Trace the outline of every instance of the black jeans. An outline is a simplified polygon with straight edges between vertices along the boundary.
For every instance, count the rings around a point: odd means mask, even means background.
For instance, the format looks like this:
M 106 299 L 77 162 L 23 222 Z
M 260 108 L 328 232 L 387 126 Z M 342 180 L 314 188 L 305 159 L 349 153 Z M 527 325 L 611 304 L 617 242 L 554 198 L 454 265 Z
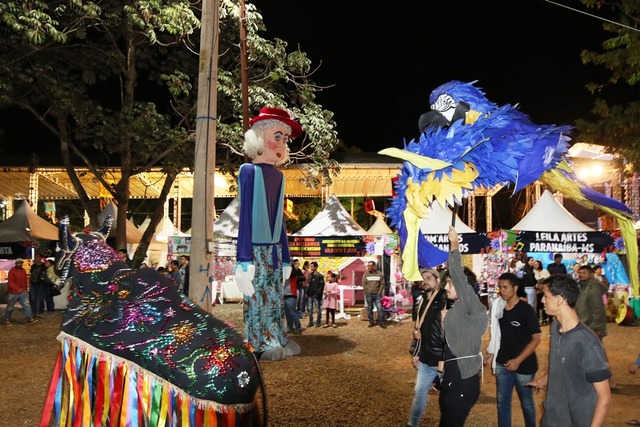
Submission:
M 440 392 L 439 401 L 441 415 L 439 427 L 463 427 L 471 409 L 478 399 L 480 394 L 480 375 L 475 375 L 469 378 L 451 381 L 444 379 L 442 381 L 442 388 Z

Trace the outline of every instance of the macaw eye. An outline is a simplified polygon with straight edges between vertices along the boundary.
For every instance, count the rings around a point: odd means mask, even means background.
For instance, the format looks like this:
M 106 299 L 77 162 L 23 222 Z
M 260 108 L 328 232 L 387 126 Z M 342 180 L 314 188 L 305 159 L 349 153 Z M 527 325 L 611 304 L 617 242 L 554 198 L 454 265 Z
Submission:
M 430 106 L 432 110 L 435 110 L 441 112 L 445 112 L 451 109 L 455 109 L 457 105 L 455 101 L 449 94 L 443 94 L 438 97 L 434 103 Z

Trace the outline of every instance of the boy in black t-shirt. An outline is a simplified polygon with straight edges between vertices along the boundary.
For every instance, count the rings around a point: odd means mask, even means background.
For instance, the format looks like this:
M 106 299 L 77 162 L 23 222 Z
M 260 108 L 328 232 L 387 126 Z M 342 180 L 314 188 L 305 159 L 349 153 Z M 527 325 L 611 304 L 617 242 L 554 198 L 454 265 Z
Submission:
M 533 380 L 538 367 L 535 351 L 540 342 L 541 334 L 536 314 L 532 307 L 520 299 L 518 292 L 522 284 L 516 275 L 511 273 L 504 273 L 499 278 L 500 295 L 506 302 L 502 315 L 499 319 L 500 333 L 500 347 L 496 355 L 496 379 L 498 422 L 498 426 L 511 426 L 511 410 L 512 394 L 514 386 L 520 400 L 526 427 L 535 427 L 536 423 L 535 408 L 532 389 L 525 385 Z

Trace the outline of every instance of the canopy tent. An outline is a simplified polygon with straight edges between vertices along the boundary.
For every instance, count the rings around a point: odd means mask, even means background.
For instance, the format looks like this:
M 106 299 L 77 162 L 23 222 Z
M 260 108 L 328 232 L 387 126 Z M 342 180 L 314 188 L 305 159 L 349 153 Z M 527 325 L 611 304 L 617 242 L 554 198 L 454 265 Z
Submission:
M 566 232 L 591 232 L 596 231 L 584 224 L 576 218 L 554 198 L 549 190 L 545 190 L 538 201 L 522 220 L 512 227 L 512 229 L 522 231 Z
M 430 204 L 430 210 L 425 218 L 421 222 L 420 229 L 423 234 L 448 234 L 453 214 L 449 208 L 445 208 L 436 200 Z M 475 233 L 476 231 L 471 228 L 459 218 L 459 217 L 456 213 L 454 227 L 458 233 Z
M 160 242 L 167 242 L 168 236 L 187 236 L 188 234 L 181 232 L 173 223 L 169 217 L 163 216 L 163 217 L 156 227 L 154 235 L 154 239 Z M 151 219 L 147 216 L 139 227 L 139 230 L 144 233 L 148 227 Z
M 239 199 L 235 197 L 219 216 L 214 220 L 214 237 L 229 238 L 237 239 L 238 234 L 240 207 Z
M 448 208 L 443 207 L 436 199 L 430 204 L 430 209 L 425 218 L 421 220 L 420 228 L 421 232 L 429 242 L 441 249 L 448 251 L 449 245 L 448 234 L 449 228 L 452 223 L 453 212 Z M 465 255 L 472 255 L 472 270 L 478 275 L 482 274 L 483 264 L 482 255 L 478 255 L 481 249 L 485 244 L 486 238 L 484 233 L 480 234 L 470 227 L 456 214 L 454 227 L 461 236 L 462 242 L 460 249 L 461 253 Z
M 363 236 L 369 233 L 357 223 L 340 203 L 336 195 L 332 194 L 321 211 L 305 226 L 297 232 L 292 234 L 292 236 Z
M 98 214 L 98 219 L 100 223 L 103 223 L 109 215 L 113 218 L 113 225 L 110 231 L 109 237 L 113 237 L 116 235 L 117 225 L 117 218 L 118 212 L 117 208 L 113 202 L 109 202 L 105 207 L 102 212 Z M 126 220 L 126 240 L 128 244 L 138 243 L 141 241 L 143 234 L 130 220 Z
M 367 231 L 356 222 L 340 203 L 336 195 L 332 194 L 321 211 L 304 227 L 289 237 L 289 247 L 292 257 L 308 257 L 313 258 L 326 257 L 363 256 L 366 252 L 365 236 L 369 236 Z
M 32 209 L 26 199 L 10 218 L 0 223 L 0 242 L 20 242 L 38 240 L 45 240 L 58 241 L 58 228 L 37 215 Z
M 376 220 L 372 226 L 367 230 L 367 234 L 374 236 L 380 236 L 394 233 L 392 229 L 388 226 L 382 216 L 378 216 Z

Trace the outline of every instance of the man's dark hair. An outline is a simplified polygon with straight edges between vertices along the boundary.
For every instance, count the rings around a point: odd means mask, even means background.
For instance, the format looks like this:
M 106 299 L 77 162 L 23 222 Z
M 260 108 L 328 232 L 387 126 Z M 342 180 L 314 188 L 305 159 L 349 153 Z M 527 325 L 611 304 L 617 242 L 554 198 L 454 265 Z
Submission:
M 543 283 L 547 286 L 549 292 L 553 295 L 561 296 L 567 303 L 570 307 L 574 308 L 576 304 L 580 291 L 577 283 L 570 275 L 556 274 L 545 279 Z
M 180 265 L 178 260 L 171 260 L 171 265 L 178 267 L 180 266 L 178 265 Z
M 502 280 L 508 281 L 512 286 L 516 286 L 520 287 L 521 285 L 521 281 L 515 274 L 508 272 L 501 274 L 498 279 L 499 281 Z
M 512 286 L 516 287 L 516 295 L 521 298 L 526 297 L 526 292 L 522 283 L 521 279 L 514 274 L 509 272 L 505 272 L 499 276 L 498 280 L 505 280 L 509 282 Z
M 557 254 L 554 254 L 554 260 L 558 259 L 559 258 L 563 258 L 563 255 L 559 253 L 555 253 Z
M 313 261 L 309 264 L 312 265 L 317 269 L 318 265 L 319 264 L 315 261 Z
M 467 267 L 463 267 L 463 271 L 467 279 L 468 284 L 472 287 L 474 288 L 478 285 L 477 278 L 476 274 L 471 270 Z M 446 285 L 446 280 L 452 277 L 449 270 L 446 270 L 443 275 L 441 287 Z
M 583 265 L 578 269 L 581 270 L 587 270 L 593 273 L 594 271 L 591 266 L 590 266 L 586 264 L 584 265 Z

